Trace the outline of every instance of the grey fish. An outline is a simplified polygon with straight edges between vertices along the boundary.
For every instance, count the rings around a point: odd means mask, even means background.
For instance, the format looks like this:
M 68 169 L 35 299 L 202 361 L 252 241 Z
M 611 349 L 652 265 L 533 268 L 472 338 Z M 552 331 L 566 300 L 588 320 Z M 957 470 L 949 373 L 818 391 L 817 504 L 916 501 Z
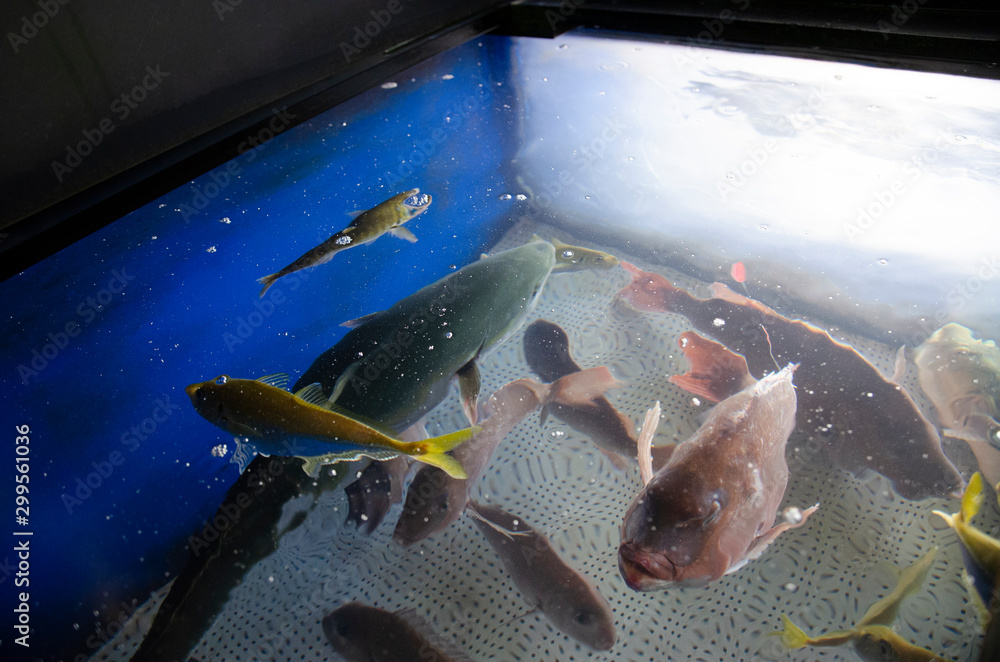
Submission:
M 521 595 L 534 609 L 544 614 L 555 627 L 572 638 L 598 651 L 611 650 L 616 640 L 613 614 L 607 601 L 586 577 L 568 565 L 555 551 L 546 537 L 531 528 L 520 518 L 495 507 L 469 501 L 467 508 L 481 532 L 496 552 Z
M 934 332 L 931 337 L 917 348 L 914 359 L 919 371 L 919 381 L 923 390 L 933 402 L 945 435 L 962 439 L 967 442 L 975 455 L 982 473 L 993 486 L 1000 480 L 1000 371 L 1000 351 L 994 341 L 976 339 L 967 327 L 950 322 Z
M 628 465 L 622 459 L 636 460 L 637 454 L 636 440 L 632 435 L 633 424 L 629 418 L 617 411 L 604 395 L 580 406 L 568 406 L 557 402 L 549 404 L 543 409 L 543 424 L 547 414 L 551 413 L 588 437 L 607 454 L 612 463 L 619 469 Z M 545 320 L 536 320 L 526 330 L 522 341 L 528 366 L 546 382 L 552 382 L 582 369 L 570 355 L 568 335 L 561 327 Z
M 410 622 L 419 622 L 418 617 L 406 610 L 394 613 L 353 601 L 338 608 L 322 619 L 322 627 L 334 650 L 350 662 L 469 662 L 469 658 L 453 647 L 438 640 L 422 622 L 419 628 Z
M 417 188 L 399 194 L 356 216 L 349 226 L 338 232 L 279 271 L 260 278 L 258 282 L 263 284 L 260 297 L 279 279 L 296 271 L 326 263 L 338 252 L 355 246 L 372 242 L 384 234 L 388 233 L 411 242 L 418 240 L 403 224 L 426 211 L 433 199 L 429 194 L 420 195 Z

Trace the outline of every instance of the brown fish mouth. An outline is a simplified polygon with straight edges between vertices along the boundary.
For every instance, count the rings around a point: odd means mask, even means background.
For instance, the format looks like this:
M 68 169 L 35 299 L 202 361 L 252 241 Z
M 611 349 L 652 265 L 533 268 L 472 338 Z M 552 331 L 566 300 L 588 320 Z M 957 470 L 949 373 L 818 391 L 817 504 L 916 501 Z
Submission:
M 664 555 L 635 549 L 630 543 L 622 543 L 619 548 L 619 570 L 627 585 L 632 589 L 639 592 L 658 590 L 666 588 L 666 584 L 675 580 L 678 575 L 678 568 Z

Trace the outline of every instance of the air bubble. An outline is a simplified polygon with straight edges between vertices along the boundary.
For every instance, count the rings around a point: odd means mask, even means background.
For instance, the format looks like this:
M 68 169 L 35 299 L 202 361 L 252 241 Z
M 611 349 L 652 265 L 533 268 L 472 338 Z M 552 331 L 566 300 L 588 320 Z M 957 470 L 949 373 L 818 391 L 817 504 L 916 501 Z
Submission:
M 503 201 L 511 200 L 513 196 L 508 193 L 504 193 L 500 195 L 497 198 Z
M 554 429 L 549 432 L 549 436 L 553 439 L 562 439 L 566 436 L 566 432 L 560 429 Z
M 383 83 L 381 86 L 382 89 L 393 89 L 397 87 L 398 87 L 398 83 L 390 81 L 389 82 Z

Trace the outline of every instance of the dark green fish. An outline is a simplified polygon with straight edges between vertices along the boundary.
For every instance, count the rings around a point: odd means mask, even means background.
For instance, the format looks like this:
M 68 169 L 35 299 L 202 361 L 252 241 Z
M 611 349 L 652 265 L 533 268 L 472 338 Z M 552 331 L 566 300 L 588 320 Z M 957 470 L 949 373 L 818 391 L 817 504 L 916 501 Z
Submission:
M 513 249 L 485 257 L 408 296 L 385 311 L 366 316 L 332 348 L 318 357 L 296 384 L 296 389 L 318 382 L 331 401 L 352 412 L 375 419 L 395 429 L 405 428 L 444 399 L 452 377 L 458 376 L 462 404 L 470 420 L 474 422 L 480 382 L 476 360 L 518 330 L 535 305 L 551 272 L 579 269 L 576 263 L 558 256 L 551 242 L 536 240 Z

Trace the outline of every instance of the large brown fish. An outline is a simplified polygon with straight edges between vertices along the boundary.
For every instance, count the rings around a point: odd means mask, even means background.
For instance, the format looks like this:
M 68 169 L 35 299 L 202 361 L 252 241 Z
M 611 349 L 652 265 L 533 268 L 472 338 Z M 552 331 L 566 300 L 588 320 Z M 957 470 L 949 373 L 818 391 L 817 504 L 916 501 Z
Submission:
M 639 310 L 676 313 L 686 316 L 695 327 L 745 357 L 751 373 L 763 374 L 777 364 L 802 361 L 795 377 L 798 388 L 798 429 L 820 440 L 832 460 L 852 471 L 866 466 L 888 478 L 899 495 L 912 500 L 950 495 L 960 489 L 964 481 L 943 452 L 937 429 L 925 418 L 905 388 L 886 378 L 851 346 L 835 341 L 827 332 L 803 321 L 787 319 L 757 301 L 741 296 L 720 283 L 713 286 L 714 299 L 699 299 L 669 283 L 663 276 L 643 271 L 623 261 L 622 266 L 631 273 L 634 281 L 618 294 Z
M 444 530 L 461 516 L 469 497 L 469 490 L 485 469 L 496 447 L 523 418 L 541 406 L 551 403 L 562 407 L 584 406 L 594 397 L 599 397 L 602 392 L 617 383 L 605 366 L 572 373 L 551 384 L 542 384 L 526 378 L 516 380 L 498 389 L 487 403 L 488 418 L 482 422 L 481 430 L 468 441 L 454 451 L 456 460 L 462 464 L 468 474 L 467 479 L 457 479 L 434 467 L 421 468 L 416 474 L 407 491 L 405 504 L 393 534 L 393 539 L 399 544 L 410 545 L 428 538 Z
M 982 473 L 993 486 L 1000 480 L 1000 371 L 1000 351 L 993 340 L 984 341 L 974 338 L 969 328 L 950 322 L 934 332 L 931 337 L 917 348 L 914 359 L 918 368 L 921 387 L 934 404 L 945 435 L 962 439 L 967 442 L 975 455 Z
M 659 418 L 658 410 L 645 422 L 639 443 L 640 467 L 645 484 L 624 517 L 619 550 L 619 569 L 628 586 L 637 591 L 661 590 L 673 584 L 702 585 L 735 571 L 756 557 L 783 531 L 803 524 L 816 506 L 778 525 L 773 524 L 787 484 L 786 442 L 795 424 L 796 392 L 792 384 L 793 364 L 756 382 L 745 370 L 745 363 L 722 346 L 688 331 L 679 341 L 693 367 L 687 378 L 702 381 L 703 390 L 717 397 L 734 388 L 739 391 L 721 401 L 693 437 L 679 445 L 666 464 L 649 478 L 649 442 Z M 743 366 L 743 374 L 737 379 L 710 379 L 707 375 L 733 375 L 732 366 Z
M 353 601 L 338 608 L 322 619 L 322 627 L 334 650 L 349 662 L 469 662 L 469 658 L 449 644 L 438 641 L 436 636 L 415 627 L 410 621 L 417 621 L 416 617 L 399 612 L 395 613 Z
M 616 410 L 604 396 L 599 396 L 588 402 L 570 406 L 556 402 L 548 404 L 543 410 L 543 420 L 549 412 L 589 438 L 606 454 L 614 466 L 621 469 L 628 465 L 625 460 L 635 461 L 637 454 L 636 440 L 632 435 L 633 425 L 630 419 Z M 526 360 L 530 368 L 544 381 L 552 382 L 581 370 L 570 354 L 568 336 L 561 327 L 545 320 L 536 320 L 524 331 L 523 346 Z
M 611 650 L 616 640 L 613 615 L 609 604 L 587 578 L 567 564 L 552 547 L 547 538 L 527 525 L 523 519 L 497 508 L 469 501 L 467 508 L 481 532 L 497 553 L 513 582 L 527 603 L 546 616 L 553 625 L 565 634 L 594 649 L 600 651 Z

